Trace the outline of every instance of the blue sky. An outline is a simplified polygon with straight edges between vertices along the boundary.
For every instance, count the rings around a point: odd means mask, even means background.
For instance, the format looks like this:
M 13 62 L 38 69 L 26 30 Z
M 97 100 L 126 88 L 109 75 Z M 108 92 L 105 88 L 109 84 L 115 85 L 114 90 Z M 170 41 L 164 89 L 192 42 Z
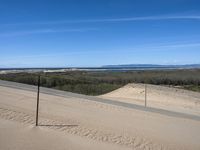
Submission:
M 71 67 L 96 66 L 116 64 L 195 64 L 200 63 L 200 0 L 0 0 L 0 67 Z

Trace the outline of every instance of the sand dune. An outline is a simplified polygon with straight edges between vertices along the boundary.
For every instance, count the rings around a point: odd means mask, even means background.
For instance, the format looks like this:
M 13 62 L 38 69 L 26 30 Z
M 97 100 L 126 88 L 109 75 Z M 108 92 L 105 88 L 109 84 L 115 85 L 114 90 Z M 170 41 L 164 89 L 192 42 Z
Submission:
M 117 149 L 152 150 L 185 149 L 200 150 L 199 140 L 200 142 L 200 121 L 190 119 L 166 116 L 161 114 L 127 108 L 93 101 L 85 99 L 86 98 L 68 96 L 68 97 L 55 96 L 46 94 L 41 94 L 39 116 L 39 127 L 34 127 L 35 119 L 36 93 L 31 91 L 22 90 L 13 88 L 0 86 L 0 149 L 8 150 L 9 149 L 19 150 L 28 149 L 32 150 L 37 149 L 46 149 L 50 150 L 59 149 L 70 149 L 74 150 L 85 149 L 107 149 L 111 150 Z
M 152 107 L 168 110 L 180 112 L 192 114 L 196 115 L 200 115 L 200 93 L 185 90 L 160 86 L 152 85 L 147 85 L 147 106 Z M 143 84 L 129 84 L 121 88 L 101 96 L 100 97 L 119 101 L 136 104 L 145 106 L 144 105 L 145 101 L 145 85 Z

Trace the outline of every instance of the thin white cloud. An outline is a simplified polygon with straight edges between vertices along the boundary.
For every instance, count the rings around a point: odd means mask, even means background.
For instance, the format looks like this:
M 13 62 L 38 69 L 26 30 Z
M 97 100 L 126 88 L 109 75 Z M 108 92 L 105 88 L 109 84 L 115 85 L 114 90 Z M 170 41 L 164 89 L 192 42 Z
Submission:
M 200 17 L 200 16 L 150 16 L 146 17 L 137 17 L 123 18 L 119 18 L 107 19 L 91 20 L 87 20 L 85 21 L 92 22 L 117 22 L 132 21 L 142 21 L 157 20 L 178 20 L 187 19 L 191 20 L 191 19 L 195 20 L 193 19 L 197 20 L 198 19 L 199 21 Z
M 130 53 L 135 52 L 139 52 L 148 50 L 152 52 L 152 51 L 157 52 L 169 51 L 170 49 L 173 50 L 175 49 L 173 48 L 177 48 L 188 47 L 186 48 L 195 47 L 200 47 L 200 43 L 189 43 L 184 44 L 176 43 L 178 44 L 170 43 L 172 44 L 168 43 L 170 44 L 154 44 L 154 46 L 150 45 L 152 46 L 147 45 L 143 46 L 136 46 L 132 48 L 124 50 L 120 49 L 113 49 L 107 50 L 109 49 L 103 50 L 76 50 L 64 52 L 60 52 L 44 54 L 23 55 L 13 56 L 2 58 L 0 59 L 5 60 L 23 59 L 27 59 L 44 58 L 53 58 L 63 56 L 73 56 L 82 55 L 80 56 L 91 54 L 103 54 L 111 52 L 111 53 L 116 52 L 125 52 Z
M 53 21 L 35 22 L 31 22 L 27 23 L 25 22 L 21 23 L 1 24 L 2 25 L 42 25 L 49 24 L 47 25 L 54 24 L 59 24 L 76 23 L 89 23 L 112 22 L 124 22 L 141 21 L 149 21 L 170 20 L 200 20 L 200 16 L 198 15 L 193 15 L 175 16 L 171 15 L 173 16 L 152 16 L 136 17 L 118 18 L 99 19 L 90 19 L 72 20 L 57 20 Z
M 42 34 L 53 33 L 57 33 L 72 32 L 85 32 L 87 31 L 98 30 L 94 28 L 84 28 L 86 29 L 82 28 L 84 29 L 62 29 L 58 30 L 54 29 L 48 29 L 34 30 L 30 30 L 20 31 L 8 32 L 2 33 L 1 32 L 0 37 L 7 37 L 18 36 L 22 36 L 36 34 Z
M 161 45 L 160 48 L 175 48 L 188 47 L 197 47 L 198 46 L 199 48 L 200 44 L 200 43 L 190 43 L 186 44 L 179 44 L 165 45 Z

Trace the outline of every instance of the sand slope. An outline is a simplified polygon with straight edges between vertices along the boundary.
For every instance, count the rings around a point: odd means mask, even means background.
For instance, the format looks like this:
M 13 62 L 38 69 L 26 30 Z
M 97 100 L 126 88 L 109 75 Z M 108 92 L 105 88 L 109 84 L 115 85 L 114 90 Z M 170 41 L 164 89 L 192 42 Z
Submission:
M 60 132 L 58 132 L 44 128 L 40 127 L 35 127 L 31 125 L 24 125 L 17 122 L 12 122 L 14 121 L 0 119 L 0 149 L 5 150 L 9 149 L 10 150 L 63 150 L 69 150 L 67 149 L 74 150 L 91 150 L 95 149 L 100 150 L 105 149 L 118 150 L 123 149 L 127 150 L 131 148 L 127 148 L 120 146 L 107 143 L 104 143 L 84 138 L 72 134 L 66 135 Z
M 40 112 L 39 119 L 40 127 L 34 127 L 35 119 L 36 93 L 34 92 L 5 87 L 0 86 L 0 149 L 8 150 L 9 149 L 19 150 L 28 149 L 32 150 L 37 149 L 47 149 L 51 150 L 58 149 L 72 149 L 76 150 L 83 149 L 119 149 L 150 150 L 186 149 L 200 150 L 200 142 L 200 121 L 188 119 L 167 116 L 155 113 L 131 109 L 85 100 L 84 101 L 80 98 L 70 97 L 67 98 L 63 97 L 41 94 Z
M 153 85 L 147 85 L 147 106 L 152 107 L 168 110 L 180 112 L 192 114 L 196 115 L 200 115 L 200 93 L 185 90 Z M 119 101 L 136 104 L 140 105 L 144 105 L 145 97 L 145 85 L 141 84 L 129 84 L 121 88 L 106 94 L 100 96 L 100 97 Z

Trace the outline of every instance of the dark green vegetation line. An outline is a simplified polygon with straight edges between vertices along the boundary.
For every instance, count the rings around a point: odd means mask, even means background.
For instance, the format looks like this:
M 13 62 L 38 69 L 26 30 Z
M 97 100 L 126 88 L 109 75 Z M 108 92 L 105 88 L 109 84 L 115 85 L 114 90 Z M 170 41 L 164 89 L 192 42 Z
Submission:
M 190 70 L 180 70 L 148 71 L 138 71 L 116 72 L 107 71 L 105 72 L 98 72 L 76 71 L 71 71 L 63 73 L 41 73 L 41 86 L 67 91 L 89 95 L 98 95 L 106 93 L 121 87 L 129 83 L 145 83 L 158 85 L 177 86 L 186 89 L 196 91 L 200 91 L 200 70 L 196 69 L 192 69 Z M 0 74 L 0 79 L 5 80 L 23 83 L 34 85 L 37 85 L 37 81 L 38 73 L 10 73 L 8 74 Z

